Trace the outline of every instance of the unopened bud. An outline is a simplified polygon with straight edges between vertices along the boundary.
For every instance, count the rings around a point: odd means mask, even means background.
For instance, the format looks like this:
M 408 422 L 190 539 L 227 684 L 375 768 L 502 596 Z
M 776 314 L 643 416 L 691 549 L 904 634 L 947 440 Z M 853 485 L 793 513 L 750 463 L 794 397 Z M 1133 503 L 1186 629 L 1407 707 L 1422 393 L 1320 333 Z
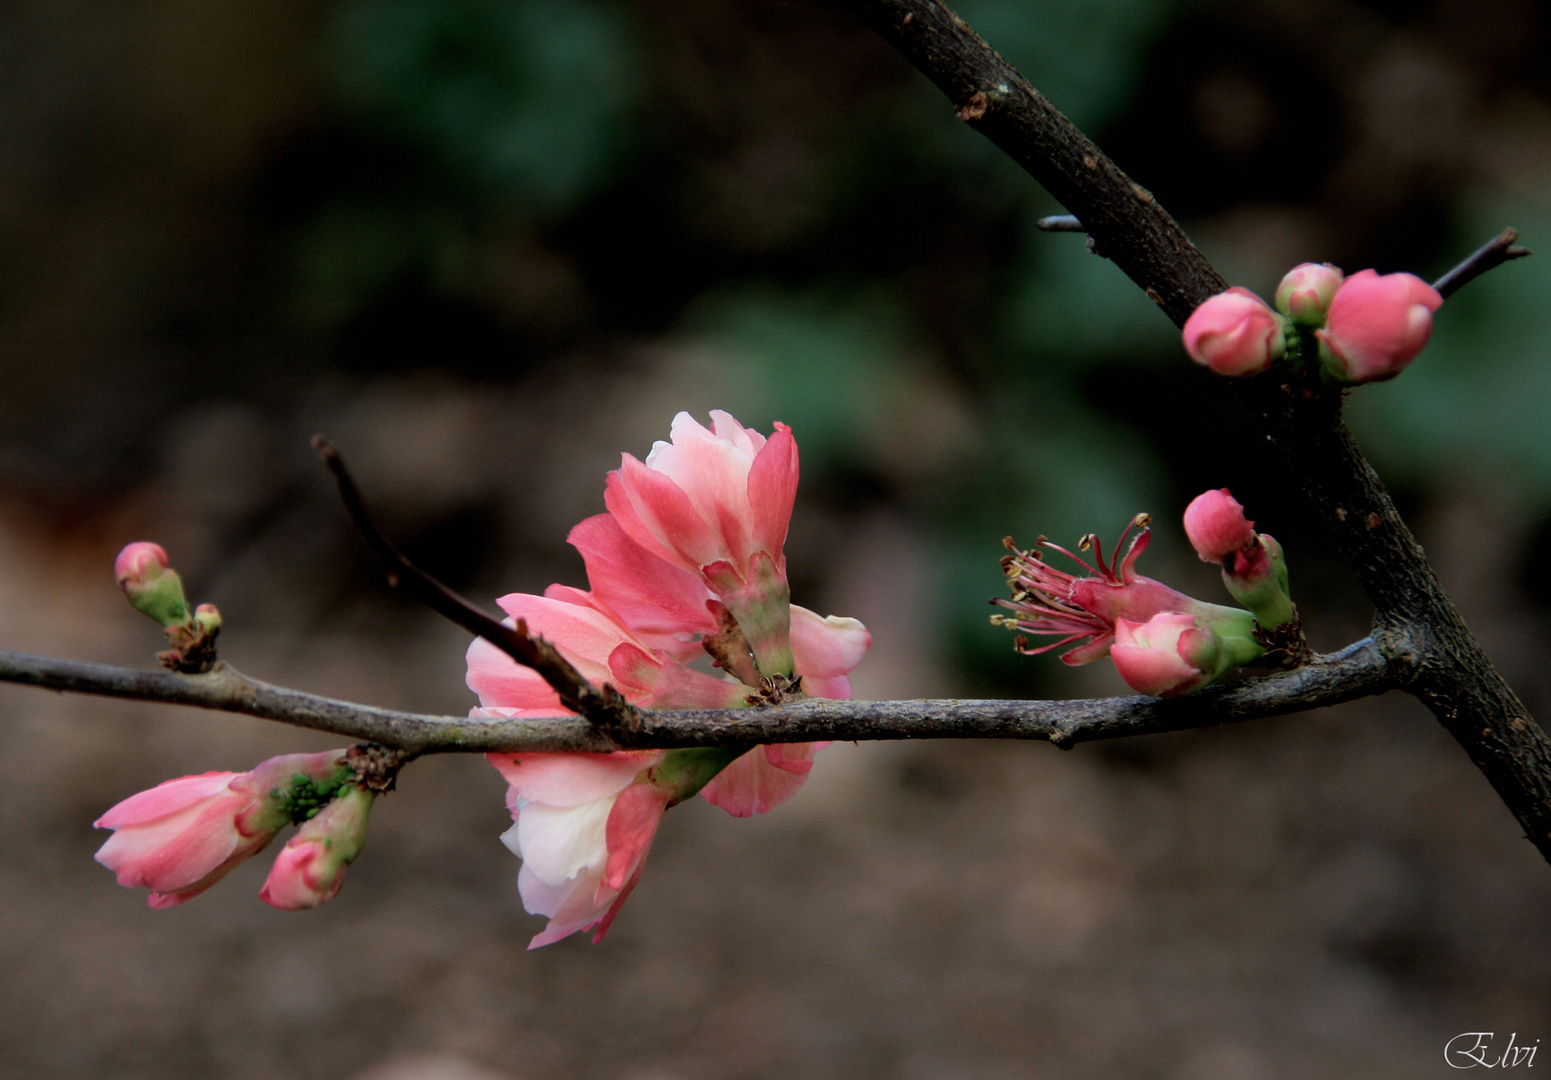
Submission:
M 160 545 L 145 541 L 131 543 L 121 550 L 115 561 L 115 576 L 119 585 L 135 608 L 166 626 L 181 626 L 189 624 L 190 614 L 179 575 L 170 568 L 166 552 Z
M 1254 543 L 1253 523 L 1246 519 L 1242 506 L 1231 494 L 1227 488 L 1206 491 L 1191 501 L 1184 514 L 1184 530 L 1202 561 L 1221 564 L 1228 556 Z
M 1304 263 L 1289 271 L 1281 281 L 1274 298 L 1277 309 L 1296 323 L 1311 326 L 1324 326 L 1332 301 L 1343 281 L 1342 271 L 1330 264 Z
M 197 606 L 194 611 L 193 620 L 198 629 L 206 635 L 212 636 L 220 629 L 222 622 L 220 613 L 214 604 L 205 603 Z
M 305 910 L 317 907 L 333 898 L 342 886 L 346 867 L 356 859 L 364 847 L 369 812 L 374 796 L 350 783 L 313 817 L 306 821 L 278 855 L 260 895 L 262 900 L 281 910 Z
M 1195 361 L 1224 376 L 1247 376 L 1263 372 L 1286 351 L 1286 322 L 1252 291 L 1239 287 L 1234 287 L 1203 302 L 1188 319 L 1183 329 L 1184 346 Z
M 1381 275 L 1370 269 L 1358 272 L 1345 280 L 1330 306 L 1325 329 L 1316 331 L 1323 374 L 1333 382 L 1351 384 L 1387 380 L 1402 371 L 1426 344 L 1432 331 L 1432 315 L 1443 303 L 1442 295 L 1414 275 L 1402 273 Z

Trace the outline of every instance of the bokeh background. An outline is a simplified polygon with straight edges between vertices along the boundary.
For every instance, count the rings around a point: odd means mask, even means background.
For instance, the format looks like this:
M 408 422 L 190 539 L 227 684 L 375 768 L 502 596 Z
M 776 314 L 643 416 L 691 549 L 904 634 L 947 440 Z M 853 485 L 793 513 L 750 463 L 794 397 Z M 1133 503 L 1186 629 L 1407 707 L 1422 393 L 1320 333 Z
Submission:
M 1014 656 L 1008 635 L 987 625 L 1002 536 L 1112 534 L 1141 509 L 1161 525 L 1143 569 L 1218 600 L 1214 574 L 1184 553 L 1177 513 L 1204 487 L 1228 485 L 1285 545 L 1312 640 L 1329 649 L 1362 635 L 1369 610 L 1294 485 L 1222 388 L 1186 360 L 1171 327 L 1110 264 L 1031 222 L 1059 209 L 867 30 L 824 5 L 753 0 L 9 0 L 0 24 L 0 647 L 143 665 L 160 637 L 112 588 L 111 558 L 128 539 L 161 540 L 198 599 L 224 611 L 223 656 L 251 675 L 317 692 L 425 712 L 464 712 L 463 635 L 386 591 L 306 445 L 317 430 L 339 443 L 387 525 L 421 563 L 479 600 L 583 578 L 565 531 L 602 507 L 603 473 L 664 435 L 675 411 L 729 408 L 748 424 L 791 423 L 803 451 L 803 486 L 788 553 L 798 603 L 867 621 L 877 644 L 855 680 L 860 697 L 1123 693 L 1111 670 Z M 826 751 L 801 798 L 766 819 L 738 822 L 701 803 L 669 815 L 644 880 L 606 942 L 523 951 L 540 922 L 520 910 L 499 779 L 478 759 L 417 762 L 376 811 L 369 847 L 337 900 L 308 916 L 274 912 L 255 899 L 266 858 L 185 908 L 154 913 L 91 861 L 104 808 L 163 779 L 331 743 L 252 719 L 0 688 L 0 1074 L 44 1078 L 439 1080 L 1112 1077 L 1181 1080 L 1444 1076 L 1443 1043 L 1464 1030 L 1551 1044 L 1551 873 L 1463 754 L 1413 700 L 1393 697 L 1300 717 L 1077 749 L 995 743 L 839 746 Z M 1507 223 L 1551 253 L 1551 17 L 1530 0 L 967 0 L 961 13 L 1164 202 L 1231 279 L 1269 294 L 1284 269 L 1306 259 L 1436 276 Z M 1401 380 L 1352 395 L 1351 420 L 1477 631 L 1533 709 L 1550 705 L 1551 254 L 1498 269 L 1447 304 L 1431 346 Z

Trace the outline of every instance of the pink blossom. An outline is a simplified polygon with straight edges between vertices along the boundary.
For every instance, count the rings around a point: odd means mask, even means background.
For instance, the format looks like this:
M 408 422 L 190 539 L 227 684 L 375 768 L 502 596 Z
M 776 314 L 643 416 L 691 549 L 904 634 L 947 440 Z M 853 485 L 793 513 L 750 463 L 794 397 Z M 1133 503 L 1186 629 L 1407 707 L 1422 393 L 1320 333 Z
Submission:
M 1234 287 L 1203 302 L 1188 319 L 1183 329 L 1183 339 L 1187 351 L 1195 361 L 1210 368 L 1220 376 L 1246 376 L 1264 372 L 1285 350 L 1284 324 L 1282 318 L 1252 292 L 1240 287 Z
M 783 548 L 796 490 L 799 470 L 797 446 L 786 425 L 778 423 L 770 439 L 744 428 L 726 412 L 712 411 L 713 429 L 707 430 L 686 413 L 678 413 L 672 425 L 672 442 L 657 442 L 644 464 L 626 453 L 620 469 L 608 474 L 605 502 L 623 533 L 647 552 L 688 573 L 699 575 L 735 618 L 763 677 L 792 676 L 793 661 L 789 646 L 789 595 Z
M 1113 654 L 1122 621 L 1138 627 L 1161 615 L 1181 615 L 1207 631 L 1221 650 L 1222 662 L 1193 690 L 1226 672 L 1230 667 L 1256 660 L 1266 650 L 1256 637 L 1256 622 L 1250 611 L 1201 602 L 1162 583 L 1135 573 L 1134 565 L 1150 541 L 1147 516 L 1139 515 L 1121 536 L 1111 561 L 1106 561 L 1102 544 L 1093 536 L 1084 538 L 1082 549 L 1092 549 L 1094 565 L 1041 537 L 1038 547 L 1064 555 L 1089 572 L 1089 576 L 1077 576 L 1047 564 L 1042 552 L 1018 550 L 1009 539 L 1005 543 L 1014 552 L 1002 560 L 1013 594 L 1011 598 L 992 601 L 1014 614 L 993 616 L 993 623 L 1058 639 L 1043 646 L 1031 647 L 1021 634 L 1017 640 L 1018 651 L 1031 655 L 1072 644 L 1061 660 L 1077 666 Z M 1127 535 L 1137 525 L 1143 526 L 1127 547 Z
M 590 682 L 612 684 L 632 703 L 659 708 L 736 707 L 779 688 L 814 696 L 850 697 L 849 675 L 870 647 L 871 636 L 857 620 L 821 616 L 790 604 L 782 550 L 797 479 L 797 446 L 783 424 L 768 440 L 718 411 L 709 432 L 684 413 L 675 418 L 671 443 L 658 443 L 644 464 L 626 455 L 621 469 L 610 474 L 605 500 L 611 512 L 583 520 L 567 538 L 584 557 L 591 592 L 554 584 L 543 597 L 515 594 L 499 600 L 508 615 L 555 645 Z M 664 809 L 697 793 L 737 816 L 766 812 L 801 788 L 823 743 L 757 747 L 735 758 L 728 752 L 697 750 L 642 753 L 490 755 L 511 786 L 508 803 L 517 823 L 504 839 L 524 860 L 518 884 L 527 909 L 551 920 L 534 947 L 590 927 L 600 939 L 638 878 Z M 468 685 L 481 697 L 475 716 L 548 716 L 566 713 L 554 691 L 539 677 L 481 640 L 469 647 Z M 686 666 L 706 651 L 727 669 L 721 679 Z
M 151 888 L 150 907 L 162 908 L 180 905 L 212 886 L 239 863 L 262 850 L 290 820 L 295 794 L 305 785 L 312 793 L 339 783 L 347 772 L 342 751 L 272 757 L 248 773 L 214 772 L 171 780 L 115 804 L 93 826 L 116 830 L 98 852 L 95 859 L 116 873 L 119 885 Z
M 364 846 L 368 813 L 374 796 L 351 784 L 303 825 L 279 853 L 260 893 L 263 901 L 280 910 L 307 910 L 317 907 L 336 896 L 343 883 L 346 867 L 356 859 Z
M 1298 323 L 1313 326 L 1324 325 L 1333 298 L 1343 281 L 1342 271 L 1329 264 L 1303 263 L 1287 273 L 1280 283 L 1274 298 L 1277 309 Z
M 490 754 L 487 758 L 510 784 L 507 803 L 515 822 L 502 839 L 523 861 L 517 884 L 528 912 L 549 916 L 548 926 L 530 942 L 530 949 L 549 944 L 579 930 L 595 928 L 593 942 L 600 941 L 639 877 L 657 828 L 672 794 L 649 783 L 650 769 L 665 756 L 662 751 L 623 751 L 610 754 Z
M 1255 544 L 1254 524 L 1246 519 L 1242 505 L 1233 498 L 1228 488 L 1206 491 L 1191 501 L 1184 514 L 1184 530 L 1202 562 L 1221 563 L 1229 556 Z
M 1115 641 L 1110 650 L 1115 667 L 1129 687 L 1143 694 L 1164 697 L 1180 696 L 1206 685 L 1217 673 L 1220 649 L 1212 631 L 1197 626 L 1194 616 L 1181 612 L 1160 612 L 1142 624 L 1123 618 L 1117 620 Z
M 181 904 L 209 888 L 236 865 L 266 847 L 280 826 L 245 830 L 240 824 L 255 804 L 254 793 L 232 783 L 247 775 L 225 771 L 172 779 L 117 804 L 94 823 L 94 827 L 116 830 L 96 854 L 97 861 L 116 873 L 119 885 L 150 888 L 149 906 L 160 909 Z
M 1369 268 L 1347 278 L 1331 302 L 1326 328 L 1316 332 L 1327 375 L 1343 383 L 1360 383 L 1384 380 L 1396 376 L 1425 346 L 1431 335 L 1433 313 L 1444 303 L 1440 293 L 1413 275 L 1404 273 L 1380 275 Z
M 688 572 L 698 574 L 711 564 L 726 563 L 747 582 L 752 558 L 762 554 L 784 575 L 784 543 L 798 481 L 798 450 L 787 426 L 778 422 L 770 439 L 742 426 L 727 412 L 712 411 L 712 429 L 706 429 L 684 411 L 673 419 L 670 442 L 656 442 L 644 464 L 629 454 L 623 455 L 621 468 L 608 475 L 606 505 L 626 534 L 647 551 Z

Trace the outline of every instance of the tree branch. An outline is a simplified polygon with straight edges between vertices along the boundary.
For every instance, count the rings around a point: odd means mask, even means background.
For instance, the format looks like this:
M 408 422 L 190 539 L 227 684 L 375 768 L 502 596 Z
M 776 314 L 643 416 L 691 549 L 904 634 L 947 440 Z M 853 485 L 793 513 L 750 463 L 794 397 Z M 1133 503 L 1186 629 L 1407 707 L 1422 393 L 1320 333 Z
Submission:
M 1406 687 L 1422 699 L 1478 765 L 1545 857 L 1551 861 L 1551 743 L 1475 642 L 1377 476 L 1340 420 L 1341 392 L 1289 384 L 1274 371 L 1258 378 L 1231 380 L 1236 394 L 1258 419 L 1335 534 L 1338 544 L 1377 610 L 1375 641 L 1382 652 L 1411 673 Z M 838 0 L 893 45 L 946 94 L 960 118 L 987 136 L 1051 192 L 1087 229 L 1094 247 L 1123 271 L 1180 327 L 1198 305 L 1228 285 L 1148 191 L 1129 178 L 964 22 L 938 0 Z M 1443 282 L 1452 289 L 1513 255 L 1512 238 L 1499 237 Z
M 637 710 L 613 686 L 595 687 L 555 648 L 541 637 L 530 635 L 521 620 L 514 629 L 486 614 L 469 601 L 415 565 L 377 528 L 338 451 L 321 435 L 315 435 L 311 445 L 334 477 L 342 500 L 353 522 L 385 567 L 389 586 L 403 591 L 471 633 L 490 642 L 520 664 L 537 671 L 558 694 L 564 706 L 585 717 L 605 734 L 633 731 L 640 725 Z
M 968 700 L 864 701 L 809 699 L 777 706 L 718 710 L 640 710 L 637 730 L 606 735 L 582 717 L 499 719 L 430 716 L 359 705 L 274 686 L 249 678 L 224 663 L 203 675 L 114 667 L 0 650 L 0 680 L 62 691 L 198 707 L 252 716 L 389 747 L 408 756 L 445 752 L 604 751 L 620 748 L 669 748 L 831 740 L 860 741 L 926 738 L 990 738 L 1045 739 L 1066 749 L 1080 742 L 1191 729 L 1311 709 L 1385 692 L 1400 685 L 1404 675 L 1369 638 L 1294 671 L 1210 687 L 1188 698 L 1166 700 L 1141 696 L 1067 701 Z

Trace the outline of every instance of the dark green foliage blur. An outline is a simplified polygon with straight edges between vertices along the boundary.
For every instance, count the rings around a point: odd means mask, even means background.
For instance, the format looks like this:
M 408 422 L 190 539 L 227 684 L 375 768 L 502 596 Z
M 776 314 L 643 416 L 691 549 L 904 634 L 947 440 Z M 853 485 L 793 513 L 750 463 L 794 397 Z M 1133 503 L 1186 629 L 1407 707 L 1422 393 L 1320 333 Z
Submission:
M 618 376 L 655 348 L 700 356 L 717 400 L 751 424 L 791 423 L 802 449 L 806 498 L 853 515 L 873 507 L 904 514 L 926 537 L 937 633 L 969 685 L 1034 693 L 1053 666 L 1012 656 L 1008 635 L 986 624 L 1002 538 L 1112 536 L 1141 509 L 1160 522 L 1155 572 L 1178 556 L 1177 511 L 1202 487 L 1229 485 L 1283 541 L 1311 594 L 1342 588 L 1316 527 L 1228 396 L 1185 358 L 1172 328 L 1110 263 L 1085 252 L 1081 236 L 1040 234 L 1033 220 L 1060 209 L 888 49 L 828 5 L 739 0 L 344 0 L 255 29 L 286 74 L 234 66 L 225 79 L 252 79 L 258 119 L 231 136 L 244 150 L 169 172 L 166 133 L 149 119 L 114 143 L 55 146 L 50 194 L 32 196 L 47 222 L 103 221 L 77 251 L 8 218 L 18 267 L 0 285 L 5 331 L 0 469 L 15 483 L 90 494 L 122 485 L 152 454 L 141 435 L 169 411 L 234 397 L 294 418 L 327 387 L 416 372 L 499 388 Z M 1457 3 L 1325 5 L 1322 20 L 1294 5 L 1213 6 L 1173 0 L 969 0 L 961 13 L 1171 208 L 1230 277 L 1269 296 L 1281 271 L 1306 258 L 1434 276 L 1506 222 L 1549 250 L 1547 85 L 1532 62 L 1541 29 L 1533 12 L 1513 39 L 1474 30 Z M 1406 499 L 1425 500 L 1438 484 L 1487 483 L 1536 516 L 1551 503 L 1549 259 L 1535 259 L 1494 273 L 1443 309 L 1435 343 L 1400 381 L 1354 394 L 1354 422 Z M 84 327 L 49 335 L 66 318 L 34 284 L 64 277 Z M 450 533 L 491 519 L 478 505 L 455 504 Z M 460 556 L 495 558 L 496 544 L 461 540 Z M 159 240 L 140 238 L 129 221 L 158 222 Z

